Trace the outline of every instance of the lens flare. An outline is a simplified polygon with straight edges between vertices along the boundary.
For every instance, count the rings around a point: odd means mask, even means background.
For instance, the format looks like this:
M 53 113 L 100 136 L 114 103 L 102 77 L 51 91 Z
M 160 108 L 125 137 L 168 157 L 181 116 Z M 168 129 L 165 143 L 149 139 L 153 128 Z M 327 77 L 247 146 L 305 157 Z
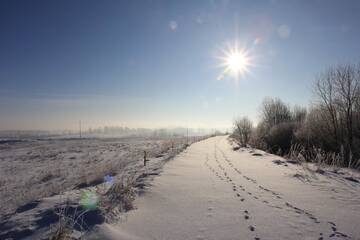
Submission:
M 85 191 L 82 196 L 80 202 L 80 203 L 84 208 L 89 210 L 93 210 L 97 208 L 97 205 L 99 201 L 99 198 L 95 192 L 89 191 Z
M 111 187 L 115 182 L 115 177 L 110 175 L 106 175 L 104 178 L 105 185 L 108 187 Z

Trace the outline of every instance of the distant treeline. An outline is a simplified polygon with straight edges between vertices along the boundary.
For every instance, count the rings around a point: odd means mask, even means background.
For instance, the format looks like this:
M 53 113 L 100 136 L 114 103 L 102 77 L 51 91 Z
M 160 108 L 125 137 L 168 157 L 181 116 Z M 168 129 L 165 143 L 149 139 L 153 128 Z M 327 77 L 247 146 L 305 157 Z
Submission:
M 83 133 L 93 135 L 91 134 L 116 135 L 124 135 L 147 136 L 157 136 L 161 137 L 166 136 L 194 136 L 210 134 L 214 132 L 214 130 L 200 128 L 196 129 L 192 128 L 185 128 L 181 127 L 177 128 L 160 128 L 156 129 L 146 128 L 134 128 L 114 126 L 107 126 L 103 127 L 95 128 L 90 128 Z
M 360 65 L 346 64 L 330 67 L 319 75 L 314 82 L 313 89 L 315 97 L 308 108 L 299 106 L 291 107 L 278 98 L 265 98 L 260 109 L 260 120 L 256 127 L 253 127 L 251 120 L 246 117 L 239 118 L 234 123 L 234 131 L 233 135 L 239 142 L 239 144 L 244 146 L 248 144 L 267 151 L 281 155 L 287 155 L 300 160 L 320 162 L 324 163 L 356 168 L 360 167 Z
M 81 129 L 81 137 L 117 137 L 128 136 L 151 137 L 161 137 L 184 136 L 201 136 L 211 134 L 219 133 L 220 132 L 214 129 L 196 128 L 198 129 L 181 127 L 175 128 L 160 128 L 156 129 L 146 128 L 133 128 L 118 126 L 106 126 L 102 127 Z M 5 139 L 10 138 L 22 139 L 20 138 L 43 138 L 64 136 L 73 137 L 80 137 L 80 129 L 76 131 L 65 130 L 63 131 L 38 131 L 22 130 L 0 131 L 0 137 Z

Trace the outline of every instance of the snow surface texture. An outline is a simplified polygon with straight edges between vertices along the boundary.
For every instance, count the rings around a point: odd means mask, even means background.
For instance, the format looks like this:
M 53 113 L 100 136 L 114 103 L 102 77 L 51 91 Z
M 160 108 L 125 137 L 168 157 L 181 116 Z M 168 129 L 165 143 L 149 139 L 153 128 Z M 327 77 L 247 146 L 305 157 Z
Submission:
M 129 138 L 109 139 L 68 139 L 46 140 L 32 140 L 28 141 L 12 142 L 5 144 L 0 144 L 0 197 L 1 203 L 0 210 L 0 214 L 8 211 L 41 197 L 47 197 L 72 188 L 81 188 L 87 185 L 95 185 L 97 179 L 102 182 L 104 176 L 108 174 L 117 174 L 111 171 L 121 170 L 128 164 L 132 162 L 139 162 L 143 157 L 143 151 L 146 150 L 149 157 L 153 157 L 163 151 L 170 146 L 170 139 L 156 139 L 134 138 Z M 175 146 L 178 141 L 184 139 L 175 139 Z
M 123 239 L 130 240 L 151 239 L 164 240 L 211 239 L 215 240 L 256 239 L 360 239 L 360 184 L 346 179 L 340 174 L 314 173 L 310 174 L 299 164 L 287 163 L 285 159 L 258 150 L 244 149 L 234 151 L 227 138 L 223 136 L 218 136 L 194 144 L 166 165 L 161 176 L 155 178 L 152 187 L 135 201 L 136 210 L 128 212 L 125 219 L 115 225 L 103 224 L 90 233 L 87 239 Z M 359 176 L 352 175 L 353 179 Z
M 142 138 L 135 138 L 127 137 L 115 139 L 72 139 L 8 141 L 0 143 L 0 239 L 41 239 L 48 234 L 49 225 L 58 223 L 59 217 L 55 214 L 55 210 L 63 207 L 66 202 L 70 203 L 70 211 L 78 210 L 80 200 L 83 195 L 84 191 L 102 189 L 109 186 L 104 186 L 104 176 L 113 176 L 120 180 L 122 176 L 137 177 L 139 192 L 144 191 L 149 177 L 159 174 L 162 165 L 176 154 L 184 149 L 186 144 L 203 138 L 202 137 Z M 94 211 L 87 214 L 86 218 L 92 225 L 100 223 L 104 220 Z M 146 151 L 148 161 L 146 167 L 143 166 L 144 151 Z

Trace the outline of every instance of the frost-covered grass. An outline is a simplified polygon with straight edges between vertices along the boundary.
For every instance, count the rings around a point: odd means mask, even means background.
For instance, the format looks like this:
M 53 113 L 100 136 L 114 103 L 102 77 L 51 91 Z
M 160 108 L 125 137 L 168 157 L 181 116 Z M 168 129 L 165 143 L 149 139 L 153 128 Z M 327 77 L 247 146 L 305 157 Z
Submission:
M 32 140 L 8 142 L 3 142 L 0 146 L 0 216 L 6 213 L 11 213 L 19 207 L 34 200 L 58 194 L 72 189 L 88 187 L 103 182 L 104 175 L 115 175 L 119 173 L 128 165 L 132 163 L 142 162 L 144 151 L 146 151 L 148 158 L 155 157 L 170 148 L 185 144 L 186 138 L 129 138 L 105 139 L 62 139 Z

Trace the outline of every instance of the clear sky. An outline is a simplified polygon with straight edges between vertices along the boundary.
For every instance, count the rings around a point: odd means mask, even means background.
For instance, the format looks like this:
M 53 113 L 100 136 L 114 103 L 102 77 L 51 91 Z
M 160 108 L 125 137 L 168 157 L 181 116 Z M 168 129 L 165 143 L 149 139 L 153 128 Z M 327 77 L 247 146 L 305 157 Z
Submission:
M 0 4 L 0 129 L 76 129 L 80 118 L 86 128 L 108 125 L 126 125 L 132 127 L 229 127 L 236 116 L 249 115 L 254 121 L 258 116 L 259 105 L 265 96 L 276 96 L 291 104 L 307 105 L 312 98 L 311 86 L 316 74 L 331 64 L 358 62 L 360 57 L 360 1 L 340 0 L 297 1 L 293 0 L 235 1 L 189 1 L 110 1 L 72 0 L 57 1 L 47 0 L 25 1 L 2 0 Z M 247 51 L 251 63 L 247 68 L 248 72 L 236 79 L 228 73 L 222 77 L 221 58 L 223 49 L 228 45 L 233 46 L 236 42 Z

